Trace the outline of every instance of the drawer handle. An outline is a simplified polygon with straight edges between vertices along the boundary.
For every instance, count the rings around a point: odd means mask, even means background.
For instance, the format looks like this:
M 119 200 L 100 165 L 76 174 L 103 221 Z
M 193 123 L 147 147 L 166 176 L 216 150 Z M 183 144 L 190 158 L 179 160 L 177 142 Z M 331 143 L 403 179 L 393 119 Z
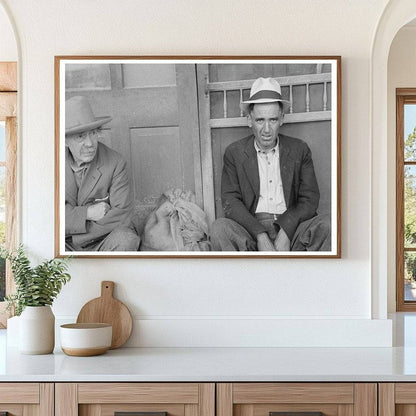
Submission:
M 138 411 L 140 412 L 116 412 L 115 411 L 114 416 L 167 416 L 167 412 L 142 412 Z
M 315 411 L 307 412 L 299 412 L 295 411 L 291 412 L 290 411 L 288 412 L 269 412 L 269 416 L 324 416 L 322 412 L 313 412 Z

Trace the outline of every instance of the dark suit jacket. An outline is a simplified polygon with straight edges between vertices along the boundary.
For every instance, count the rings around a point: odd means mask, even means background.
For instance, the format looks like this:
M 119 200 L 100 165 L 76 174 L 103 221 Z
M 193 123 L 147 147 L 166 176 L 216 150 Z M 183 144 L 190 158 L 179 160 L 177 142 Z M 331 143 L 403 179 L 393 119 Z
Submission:
M 117 227 L 126 221 L 132 212 L 132 194 L 126 167 L 126 163 L 122 156 L 99 141 L 96 154 L 87 171 L 79 190 L 70 163 L 70 151 L 66 148 L 65 163 L 66 167 L 65 176 L 65 237 L 72 236 L 73 245 L 80 248 L 93 242 L 102 239 Z M 86 220 L 88 206 L 93 204 L 96 199 L 102 199 L 109 197 L 105 202 L 110 203 L 110 209 L 102 219 L 98 221 Z
M 255 238 L 259 233 L 267 231 L 254 216 L 259 199 L 260 183 L 256 150 L 254 146 L 254 135 L 251 135 L 228 146 L 225 152 L 221 186 L 222 202 L 225 216 L 239 223 Z M 314 170 L 311 153 L 307 144 L 301 140 L 279 134 L 280 169 L 285 200 L 287 209 L 276 222 L 286 233 L 291 240 L 297 228 L 300 223 L 315 216 L 319 201 L 319 190 Z

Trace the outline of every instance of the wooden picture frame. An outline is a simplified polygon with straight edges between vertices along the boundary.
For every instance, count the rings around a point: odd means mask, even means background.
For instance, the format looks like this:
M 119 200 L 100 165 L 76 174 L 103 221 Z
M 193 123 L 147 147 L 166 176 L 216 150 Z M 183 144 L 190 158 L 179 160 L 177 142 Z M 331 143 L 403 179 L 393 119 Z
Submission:
M 215 258 L 339 258 L 341 254 L 341 58 L 337 56 L 215 56 L 55 56 L 55 256 L 71 255 L 78 257 Z M 281 154 L 285 139 L 279 139 L 280 176 L 277 187 L 283 207 L 276 218 L 291 216 L 291 232 L 277 218 L 274 228 L 278 232 L 283 230 L 291 249 L 259 251 L 252 228 L 247 234 L 254 243 L 245 243 L 252 251 L 237 251 L 213 249 L 211 227 L 215 220 L 224 216 L 221 188 L 224 152 L 228 145 L 253 133 L 248 124 L 252 115 L 247 116 L 240 107 L 240 102 L 249 100 L 251 86 L 258 77 L 271 78 L 280 83 L 282 99 L 288 102 L 279 134 L 300 139 L 290 153 L 290 178 L 285 177 L 286 159 Z M 102 235 L 110 236 L 106 214 L 118 206 L 109 190 L 97 192 L 98 182 L 91 184 L 82 196 L 71 192 L 82 188 L 91 174 L 90 161 L 76 160 L 68 143 L 90 142 L 89 134 L 97 134 L 99 143 L 94 158 L 105 148 L 118 153 L 124 161 L 97 170 L 99 176 L 112 169 L 113 177 L 125 170 L 128 178 L 124 198 L 132 200 L 123 206 L 128 212 L 116 226 L 134 231 L 140 238 L 140 250 L 114 247 L 133 247 L 134 235 L 128 234 L 113 246 Z M 319 192 L 303 193 L 309 182 L 303 179 L 306 163 L 311 166 L 310 151 Z M 314 224 L 317 217 L 325 217 L 326 223 L 307 230 L 302 238 L 302 246 L 295 246 L 294 241 L 299 235 L 299 224 L 310 219 Z M 91 109 L 90 122 L 78 121 L 73 129 L 74 108 L 82 102 Z M 313 210 L 304 215 L 295 210 L 313 194 L 318 196 Z M 241 195 L 237 197 L 253 217 L 259 195 L 259 182 L 253 187 L 255 199 L 250 208 Z M 313 245 L 308 241 L 321 232 L 327 232 L 326 242 Z M 87 234 L 98 229 L 104 232 L 89 242 Z M 95 128 L 97 123 L 99 131 L 86 133 L 84 128 Z M 255 136 L 246 140 L 254 144 Z

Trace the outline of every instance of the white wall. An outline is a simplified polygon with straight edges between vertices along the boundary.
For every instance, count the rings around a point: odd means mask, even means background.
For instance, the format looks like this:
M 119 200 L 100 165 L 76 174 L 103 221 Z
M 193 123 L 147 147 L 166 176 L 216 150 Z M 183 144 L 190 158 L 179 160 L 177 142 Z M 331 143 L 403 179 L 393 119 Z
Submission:
M 3 7 L 0 7 L 0 61 L 18 61 L 18 54 L 16 40 L 10 20 L 6 12 Z
M 388 198 L 387 198 L 389 217 L 388 238 L 388 305 L 389 312 L 394 312 L 396 307 L 395 300 L 396 290 L 395 286 L 396 282 L 396 271 L 395 254 L 396 246 L 395 242 L 396 222 L 395 196 L 396 188 L 395 184 L 396 170 L 396 88 L 404 88 L 408 87 L 416 88 L 416 25 L 412 26 L 406 26 L 399 30 L 394 39 L 391 45 L 388 63 L 388 144 L 387 152 L 388 152 L 387 164 L 388 174 Z
M 53 55 L 167 55 L 171 54 L 318 55 L 341 55 L 343 60 L 342 168 L 342 260 L 241 259 L 117 259 L 73 259 L 71 269 L 73 279 L 55 303 L 54 310 L 59 319 L 72 320 L 86 301 L 98 295 L 100 280 L 115 280 L 118 286 L 116 295 L 126 303 L 137 320 L 132 345 L 389 345 L 391 334 L 390 322 L 370 320 L 372 287 L 370 249 L 371 237 L 370 216 L 371 206 L 370 65 L 372 38 L 387 0 L 323 0 L 311 1 L 259 0 L 199 1 L 183 0 L 158 2 L 130 0 L 119 2 L 112 0 L 39 0 L 33 3 L 22 0 L 0 0 L 9 7 L 21 40 L 21 121 L 21 239 L 35 256 L 52 257 L 54 252 L 54 87 Z

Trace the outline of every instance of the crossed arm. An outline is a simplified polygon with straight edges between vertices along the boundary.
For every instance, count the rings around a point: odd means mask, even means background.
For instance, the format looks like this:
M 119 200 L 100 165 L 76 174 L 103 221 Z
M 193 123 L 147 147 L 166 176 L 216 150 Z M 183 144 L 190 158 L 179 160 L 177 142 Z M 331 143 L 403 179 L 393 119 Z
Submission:
M 100 179 L 95 187 L 102 191 L 102 194 L 98 194 L 98 189 L 95 195 L 101 197 L 106 193 L 108 197 L 105 201 L 95 202 L 93 200 L 85 205 L 78 206 L 75 198 L 67 196 L 65 207 L 65 220 L 66 236 L 72 236 L 72 240 L 74 245 L 81 248 L 94 241 L 101 239 L 107 235 L 126 220 L 131 211 L 132 205 L 132 197 L 125 162 L 120 160 L 115 167 L 111 177 Z

